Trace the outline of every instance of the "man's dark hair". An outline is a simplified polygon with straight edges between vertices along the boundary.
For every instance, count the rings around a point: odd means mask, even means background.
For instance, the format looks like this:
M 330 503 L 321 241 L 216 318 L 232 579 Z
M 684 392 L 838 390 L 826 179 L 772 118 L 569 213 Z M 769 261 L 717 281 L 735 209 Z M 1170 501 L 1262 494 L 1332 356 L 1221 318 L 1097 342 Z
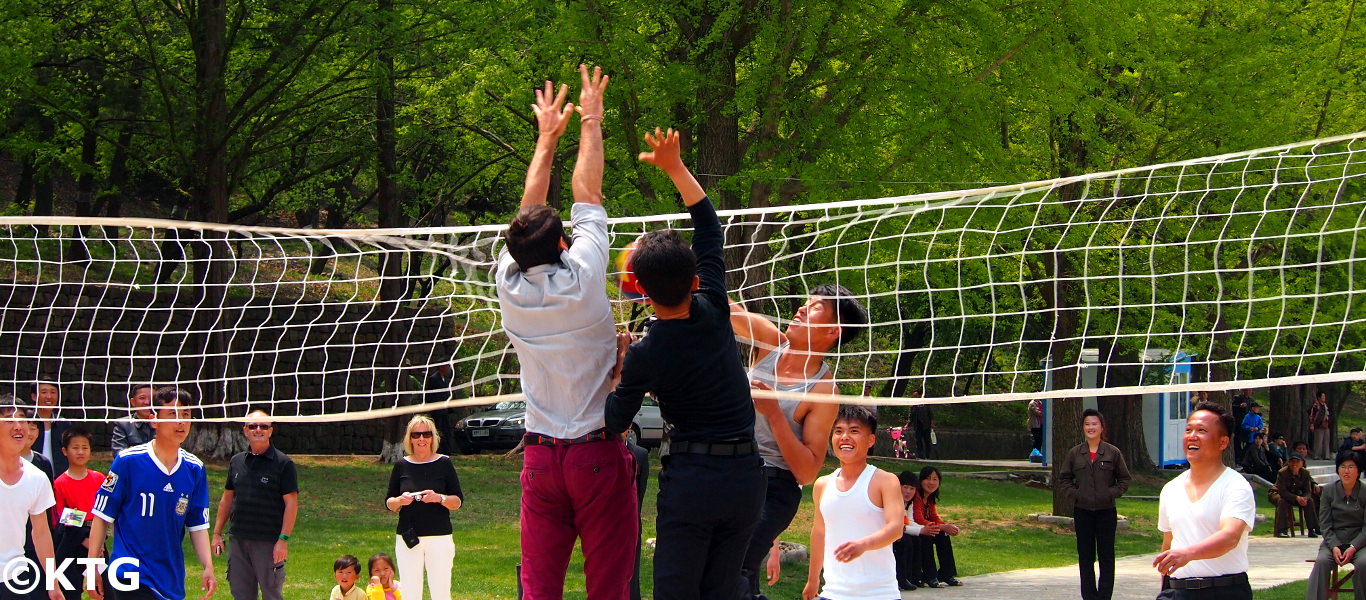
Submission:
M 14 416 L 20 419 L 27 418 L 31 412 L 24 406 L 19 404 L 16 398 L 13 394 L 5 393 L 0 395 L 0 417 L 9 417 Z
M 57 383 L 56 378 L 49 375 L 42 375 L 33 382 L 31 386 L 31 394 L 35 396 L 39 393 L 40 386 L 45 385 L 49 385 L 56 387 L 60 390 L 60 385 Z
M 861 424 L 865 426 L 872 432 L 876 432 L 877 426 L 877 410 L 870 406 L 851 404 L 843 404 L 839 408 L 835 422 L 851 422 Z
M 64 431 L 60 439 L 61 448 L 67 448 L 72 439 L 78 437 L 84 437 L 89 443 L 92 439 L 92 435 L 88 430 L 78 426 L 74 426 Z
M 1345 450 L 1338 453 L 1335 457 L 1335 468 L 1339 468 L 1345 462 L 1349 460 L 1356 464 L 1359 472 L 1362 471 L 1362 460 L 1358 453 L 1350 450 Z
M 1350 428 L 1349 435 L 1353 433 L 1361 433 L 1363 430 L 1359 427 L 1355 427 L 1351 429 Z
M 171 406 L 177 403 L 184 407 L 194 406 L 195 402 L 189 392 L 174 386 L 167 386 L 158 389 L 154 392 L 152 402 L 152 407 L 164 407 Z
M 334 561 L 334 572 L 343 570 L 351 567 L 358 576 L 361 572 L 358 559 L 354 555 L 345 554 Z
M 541 265 L 559 263 L 561 250 L 558 243 L 565 238 L 562 220 L 558 212 L 546 205 L 524 206 L 509 224 L 504 236 L 509 254 L 515 260 L 522 271 Z
M 696 257 L 690 246 L 672 228 L 648 232 L 639 238 L 631 255 L 630 267 L 642 289 L 654 304 L 669 307 L 678 306 L 688 300 L 693 282 L 697 274 Z
M 1307 450 L 1309 448 L 1309 444 L 1304 441 L 1296 441 L 1289 445 L 1292 449 L 1296 449 L 1300 446 L 1304 446 Z
M 839 338 L 836 344 L 838 346 L 856 338 L 868 323 L 868 313 L 851 291 L 837 284 L 823 284 L 812 290 L 811 294 L 825 299 L 835 310 L 841 330 Z
M 145 389 L 151 389 L 152 385 L 148 383 L 142 383 L 130 386 L 127 397 L 130 399 L 134 398 L 140 390 Z
M 1233 437 L 1235 429 L 1234 419 L 1227 409 L 1217 403 L 1209 401 L 1202 401 L 1192 408 L 1191 414 L 1200 411 L 1207 411 L 1216 415 L 1220 424 L 1223 429 L 1225 437 Z

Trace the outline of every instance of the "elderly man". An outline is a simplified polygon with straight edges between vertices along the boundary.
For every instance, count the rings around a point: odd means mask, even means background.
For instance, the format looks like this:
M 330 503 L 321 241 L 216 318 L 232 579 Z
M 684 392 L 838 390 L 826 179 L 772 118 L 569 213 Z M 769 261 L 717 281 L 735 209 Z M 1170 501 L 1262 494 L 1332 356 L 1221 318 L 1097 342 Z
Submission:
M 1304 509 L 1302 513 L 1307 525 L 1309 537 L 1318 537 L 1319 531 L 1317 503 L 1314 496 L 1320 491 L 1312 476 L 1304 467 L 1306 458 L 1298 452 L 1290 455 L 1287 465 L 1278 471 L 1274 485 L 1269 491 L 1269 499 L 1276 507 L 1274 533 L 1275 537 L 1290 537 L 1292 511 L 1297 506 Z
M 130 415 L 116 421 L 111 429 L 111 449 L 115 456 L 127 449 L 151 441 L 154 435 L 153 425 L 150 421 L 154 416 L 150 407 L 152 397 L 152 386 L 148 384 L 135 384 L 130 388 L 128 399 L 130 410 Z
M 211 543 L 214 555 L 222 554 L 224 547 L 222 530 L 230 515 L 232 520 L 231 537 L 233 542 L 229 551 L 228 583 L 233 600 L 256 600 L 258 596 L 264 600 L 281 600 L 285 575 L 284 564 L 288 554 L 288 545 L 297 515 L 298 503 L 297 472 L 292 460 L 271 445 L 273 426 L 266 411 L 256 410 L 249 413 L 243 431 L 249 443 L 249 449 L 232 457 L 214 525 Z

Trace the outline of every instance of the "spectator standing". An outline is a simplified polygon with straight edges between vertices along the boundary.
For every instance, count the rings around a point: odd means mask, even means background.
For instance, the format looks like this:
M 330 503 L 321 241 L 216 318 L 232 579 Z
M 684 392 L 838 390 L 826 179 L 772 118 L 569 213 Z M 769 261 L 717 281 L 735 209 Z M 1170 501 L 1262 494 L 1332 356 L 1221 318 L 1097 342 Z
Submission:
M 1127 492 L 1131 476 L 1122 452 L 1104 440 L 1106 425 L 1104 417 L 1098 410 L 1089 408 L 1083 411 L 1082 427 L 1085 440 L 1070 450 L 1061 464 L 1059 480 L 1067 496 L 1074 501 L 1074 522 L 1083 600 L 1109 600 L 1113 593 L 1115 570 L 1115 536 L 1117 525 L 1116 500 Z M 1097 559 L 1100 566 L 1098 579 L 1095 570 Z
M 650 470 L 649 451 L 645 448 L 634 443 L 629 440 L 627 435 L 624 431 L 621 436 L 634 461 L 634 481 L 637 504 L 636 520 L 638 524 L 642 519 L 642 509 L 648 485 Z M 635 567 L 630 582 L 629 596 L 631 600 L 641 600 L 640 581 L 640 570 L 643 542 L 642 537 L 638 534 L 636 540 Z
M 131 414 L 116 421 L 111 430 L 111 449 L 115 456 L 121 453 L 129 447 L 136 446 L 151 441 L 154 435 L 153 425 L 150 421 L 153 417 L 153 411 L 149 408 L 152 400 L 152 386 L 148 384 L 135 384 L 130 389 L 128 398 Z
M 1304 468 L 1305 458 L 1299 453 L 1290 454 L 1288 465 L 1278 471 L 1274 486 L 1269 491 L 1269 499 L 1276 508 L 1274 527 L 1274 537 L 1289 537 L 1292 516 L 1296 507 L 1302 507 L 1310 538 L 1319 535 L 1318 508 L 1319 504 L 1315 497 L 1320 494 L 1320 487 L 1315 483 L 1311 474 Z
M 60 388 L 54 380 L 43 380 L 34 383 L 31 398 L 36 408 L 35 419 L 38 426 L 37 438 L 34 444 L 34 450 L 41 454 L 51 462 L 53 475 L 67 471 L 67 460 L 61 452 L 62 434 L 72 426 L 68 421 L 57 420 L 61 399 Z
M 1248 560 L 1248 535 L 1255 523 L 1255 501 L 1250 483 L 1237 472 L 1222 463 L 1222 455 L 1237 432 L 1231 414 L 1220 404 L 1205 402 L 1197 405 L 1188 418 L 1183 440 L 1190 468 L 1165 485 L 1160 493 L 1158 529 L 1164 533 L 1162 550 L 1152 563 L 1164 579 L 1159 600 L 1222 599 L 1249 600 L 1253 595 L 1247 578 Z
M 1248 407 L 1252 400 L 1251 390 L 1245 388 L 1241 394 L 1232 396 L 1232 412 L 1235 422 L 1241 426 L 1242 422 L 1249 411 Z M 1235 436 L 1234 444 L 1235 456 L 1235 461 L 1240 465 L 1243 458 L 1247 443 L 1243 436 Z
M 1027 411 L 1027 423 L 1031 437 L 1031 448 L 1042 453 L 1043 443 L 1043 399 L 1032 399 L 1028 402 Z
M 931 451 L 932 445 L 931 435 L 935 426 L 932 407 L 927 404 L 916 404 L 910 408 L 910 422 L 915 430 L 917 454 L 920 459 L 932 459 Z M 912 400 L 921 398 L 921 392 L 917 390 L 912 393 Z
M 1312 457 L 1321 460 L 1326 460 L 1332 457 L 1331 441 L 1332 437 L 1332 427 L 1329 408 L 1326 401 L 1326 392 L 1319 391 L 1316 395 L 1315 400 L 1308 412 L 1308 417 L 1313 453 Z
M 394 465 L 388 486 L 385 507 L 399 514 L 395 540 L 395 553 L 402 582 L 401 587 L 409 598 L 421 598 L 424 578 L 428 578 L 431 600 L 449 600 L 454 551 L 450 513 L 463 505 L 463 494 L 458 477 L 450 457 L 434 452 L 439 445 L 439 435 L 432 420 L 427 415 L 416 415 L 409 420 L 403 440 L 406 456 Z M 375 563 L 372 556 L 370 564 L 372 575 Z
M 48 479 L 50 483 L 55 481 L 56 472 L 51 461 L 45 456 L 33 450 L 33 447 L 38 439 L 40 428 L 33 420 L 25 420 L 25 431 L 26 429 L 24 450 L 22 456 L 26 460 L 32 463 L 40 469 Z
M 51 512 L 52 516 L 54 550 L 59 565 L 65 558 L 74 560 L 65 571 L 68 580 L 78 587 L 85 569 L 74 561 L 87 555 L 85 544 L 89 536 L 91 515 L 98 489 L 106 479 L 101 472 L 86 468 L 91 454 L 90 433 L 77 425 L 64 431 L 61 449 L 69 464 L 67 470 L 58 476 L 53 485 L 55 504 Z M 67 600 L 79 600 L 83 592 L 82 587 L 62 591 Z
M 50 483 L 35 465 L 20 458 L 27 432 L 26 412 L 13 404 L 14 397 L 6 394 L 9 404 L 0 407 L 0 430 L 4 435 L 0 442 L 0 481 L 5 491 L 0 496 L 0 579 L 0 600 L 20 600 L 29 598 L 30 594 L 17 592 L 9 579 L 21 573 L 11 565 L 25 558 L 25 530 L 31 528 L 38 565 L 46 565 L 54 556 L 53 544 L 47 520 L 47 510 L 55 503 Z M 45 593 L 48 600 L 63 600 L 62 592 L 55 589 Z M 25 575 L 28 582 L 40 575 L 30 572 Z
M 1260 413 L 1261 405 L 1254 400 L 1248 404 L 1249 412 L 1241 422 L 1241 427 L 1242 433 L 1241 437 L 1245 439 L 1248 447 L 1256 445 L 1256 438 L 1257 434 L 1263 432 L 1265 428 L 1264 420 Z
M 211 542 L 214 555 L 221 555 L 224 549 L 223 527 L 231 519 L 227 578 L 233 600 L 282 600 L 289 544 L 298 513 L 298 491 L 296 467 L 290 458 L 272 445 L 273 426 L 269 414 L 262 410 L 254 410 L 248 414 L 242 431 L 249 443 L 248 450 L 234 455 L 230 460 L 224 491 L 219 502 Z

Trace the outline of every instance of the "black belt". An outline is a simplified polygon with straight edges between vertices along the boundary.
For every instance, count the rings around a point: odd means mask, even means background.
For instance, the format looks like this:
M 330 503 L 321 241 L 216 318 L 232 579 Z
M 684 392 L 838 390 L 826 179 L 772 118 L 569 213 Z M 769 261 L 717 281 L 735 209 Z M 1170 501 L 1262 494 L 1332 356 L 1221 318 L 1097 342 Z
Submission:
M 772 466 L 765 466 L 764 471 L 767 477 L 780 479 L 795 483 L 796 483 L 795 477 L 790 470 Z
M 524 440 L 526 444 L 551 446 L 562 445 L 570 445 L 590 442 L 605 441 L 613 437 L 606 427 L 603 427 L 578 437 L 568 439 L 556 438 L 540 434 L 527 432 L 524 436 Z
M 669 454 L 698 454 L 714 456 L 747 456 L 756 453 L 756 446 L 753 441 L 731 442 L 705 442 L 671 441 L 669 447 Z
M 1237 573 L 1239 574 L 1224 575 L 1213 577 L 1174 578 L 1168 577 L 1166 581 L 1167 587 L 1174 589 L 1195 590 L 1222 587 L 1227 587 L 1249 583 L 1247 573 Z

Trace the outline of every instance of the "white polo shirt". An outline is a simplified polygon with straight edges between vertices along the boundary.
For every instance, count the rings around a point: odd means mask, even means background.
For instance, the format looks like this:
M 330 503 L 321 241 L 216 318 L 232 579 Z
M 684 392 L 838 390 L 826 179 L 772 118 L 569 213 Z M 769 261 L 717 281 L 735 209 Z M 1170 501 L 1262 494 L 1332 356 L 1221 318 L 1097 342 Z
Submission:
M 1204 540 L 1220 529 L 1220 521 L 1227 518 L 1237 518 L 1247 525 L 1241 534 L 1238 545 L 1227 553 L 1217 558 L 1191 561 L 1171 574 L 1174 578 L 1213 577 L 1247 572 L 1249 566 L 1248 555 L 1248 535 L 1255 523 L 1255 500 L 1252 488 L 1245 478 L 1233 469 L 1225 467 L 1221 475 L 1197 501 L 1191 502 L 1185 489 L 1190 477 L 1188 470 L 1165 485 L 1160 494 L 1158 527 L 1161 532 L 1172 532 L 1171 549 L 1186 548 Z
M 516 350 L 521 369 L 522 392 L 527 396 L 526 430 L 559 438 L 574 438 L 604 426 L 605 399 L 610 391 L 610 370 L 615 366 L 616 330 L 606 290 L 606 272 L 608 256 L 607 215 L 602 206 L 575 202 L 571 210 L 573 245 L 561 254 L 561 263 L 536 266 L 523 272 L 504 247 L 500 252 L 495 279 L 504 327 Z

